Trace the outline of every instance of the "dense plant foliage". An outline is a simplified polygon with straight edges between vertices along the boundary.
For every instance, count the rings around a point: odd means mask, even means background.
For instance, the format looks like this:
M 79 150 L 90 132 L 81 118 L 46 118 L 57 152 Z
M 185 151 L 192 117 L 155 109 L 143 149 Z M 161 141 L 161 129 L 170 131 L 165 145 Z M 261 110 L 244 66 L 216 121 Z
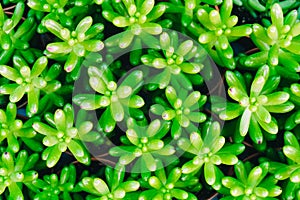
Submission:
M 295 0 L 79 0 L 2 0 L 0 6 L 0 199 L 18 200 L 27 199 L 65 199 L 86 200 L 133 199 L 145 200 L 198 199 L 300 199 L 300 82 L 300 2 Z

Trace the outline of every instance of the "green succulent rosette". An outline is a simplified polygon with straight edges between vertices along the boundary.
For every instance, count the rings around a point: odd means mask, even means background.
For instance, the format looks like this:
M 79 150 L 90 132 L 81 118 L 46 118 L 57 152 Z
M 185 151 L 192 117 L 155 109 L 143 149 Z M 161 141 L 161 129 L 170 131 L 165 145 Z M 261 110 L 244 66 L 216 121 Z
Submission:
M 191 192 L 189 192 L 187 188 L 196 188 L 201 189 L 201 186 L 196 177 L 189 178 L 186 182 L 182 180 L 182 171 L 179 167 L 174 167 L 167 175 L 165 169 L 160 169 L 154 172 L 154 175 L 150 177 L 147 177 L 147 181 L 141 183 L 141 187 L 148 188 L 141 192 L 138 199 L 141 200 L 160 199 L 164 199 L 169 200 L 174 198 L 177 199 L 182 199 L 195 200 L 198 198 Z
M 114 129 L 117 122 L 121 122 L 130 116 L 132 112 L 139 113 L 138 109 L 142 107 L 145 103 L 142 97 L 136 94 L 140 88 L 140 84 L 143 83 L 143 72 L 139 70 L 134 71 L 123 80 L 120 84 L 116 83 L 115 78 L 110 70 L 106 68 L 104 69 L 98 68 L 92 66 L 88 68 L 89 82 L 90 87 L 97 93 L 95 94 L 78 94 L 73 98 L 73 102 L 78 105 L 85 110 L 89 110 L 104 109 L 104 110 L 99 120 L 99 129 L 106 133 L 111 133 Z
M 91 7 L 103 3 L 103 0 L 76 0 L 72 1 L 64 0 L 28 0 L 27 5 L 32 9 L 29 14 L 34 16 L 38 18 L 42 22 L 38 25 L 37 32 L 42 34 L 48 31 L 46 27 L 45 28 L 45 23 L 47 19 L 51 19 L 60 22 L 62 26 L 70 28 L 75 25 L 73 23 L 83 16 L 88 14 Z
M 114 169 L 110 167 L 106 167 L 105 171 L 105 175 L 106 181 L 100 178 L 96 177 L 84 177 L 79 184 L 82 189 L 87 192 L 90 193 L 87 197 L 87 200 L 96 199 L 118 200 L 125 199 L 129 199 L 132 197 L 132 193 L 136 191 L 140 188 L 140 184 L 138 181 L 130 180 L 126 180 L 125 182 L 125 170 L 124 166 L 118 166 Z
M 141 41 L 148 43 L 151 42 L 152 35 L 159 35 L 162 31 L 162 26 L 154 21 L 162 16 L 166 8 L 164 4 L 155 4 L 155 0 L 147 0 L 143 1 L 133 0 L 124 0 L 120 1 L 116 0 L 109 1 L 105 0 L 103 4 L 103 9 L 102 14 L 105 19 L 113 23 L 117 27 L 126 29 L 120 38 L 118 38 L 116 42 L 119 47 L 124 49 L 130 46 L 131 44 L 141 46 Z M 135 37 L 139 37 L 142 41 L 138 40 L 134 41 Z
M 18 56 L 14 56 L 13 59 L 14 68 L 7 65 L 0 65 L 0 74 L 14 83 L 4 84 L 0 86 L 0 94 L 9 95 L 10 102 L 15 103 L 19 102 L 26 94 L 28 103 L 26 107 L 26 113 L 28 116 L 32 116 L 36 114 L 40 111 L 39 109 L 40 97 L 45 93 L 53 93 L 60 89 L 61 85 L 59 81 L 55 79 L 60 71 L 60 65 L 56 64 L 53 65 L 47 69 L 48 61 L 47 57 L 43 56 L 37 59 L 34 63 L 32 67 L 30 68 L 24 58 Z
M 278 127 L 276 119 L 269 113 L 286 113 L 294 109 L 294 104 L 289 101 L 289 95 L 287 92 L 279 91 L 274 91 L 277 87 L 281 77 L 270 75 L 270 68 L 266 65 L 258 70 L 251 84 L 249 93 L 246 86 L 244 77 L 238 72 L 227 71 L 225 76 L 229 87 L 228 93 L 231 98 L 239 103 L 227 102 L 224 108 L 224 104 L 220 104 L 219 109 L 215 109 L 219 113 L 219 117 L 223 120 L 231 120 L 240 117 L 237 126 L 237 133 L 243 137 L 248 133 L 255 144 L 262 144 L 264 137 L 263 130 L 271 134 L 278 134 Z M 235 139 L 240 140 L 238 134 Z
M 90 165 L 91 159 L 89 153 L 83 143 L 84 142 L 91 142 L 96 141 L 100 138 L 100 134 L 96 132 L 92 131 L 93 127 L 93 123 L 89 121 L 79 121 L 74 127 L 74 110 L 70 104 L 66 104 L 63 109 L 57 109 L 53 115 L 49 113 L 45 115 L 45 118 L 48 123 L 40 122 L 34 122 L 32 126 L 35 131 L 45 136 L 44 137 L 42 142 L 47 148 L 43 151 L 42 155 L 42 159 L 46 161 L 46 165 L 50 168 L 56 165 L 60 159 L 63 152 L 70 151 L 77 161 L 86 165 Z
M 155 114 L 160 116 L 163 120 L 172 122 L 171 130 L 171 134 L 174 139 L 178 139 L 181 135 L 182 131 L 186 131 L 188 133 L 197 130 L 198 125 L 206 120 L 206 115 L 200 111 L 201 107 L 206 103 L 206 96 L 202 95 L 199 91 L 194 91 L 188 94 L 187 91 L 180 91 L 178 94 L 172 86 L 168 86 L 165 90 L 165 95 L 168 102 L 161 100 L 159 104 L 155 104 L 151 106 L 150 111 Z
M 207 4 L 210 5 L 215 6 L 219 5 L 224 1 L 220 0 L 171 0 L 168 2 L 163 2 L 164 5 L 166 5 L 166 13 L 179 14 L 181 15 L 181 24 L 185 27 L 190 28 L 190 26 L 194 26 L 192 24 L 194 23 L 193 20 L 196 14 L 195 14 L 198 9 L 204 7 L 203 4 L 207 6 Z
M 119 157 L 118 162 L 121 165 L 127 166 L 131 163 L 133 163 L 131 170 L 132 173 L 143 173 L 157 170 L 159 166 L 158 161 L 165 163 L 170 163 L 176 160 L 175 152 L 175 148 L 171 144 L 165 143 L 162 139 L 168 132 L 170 125 L 162 122 L 158 119 L 155 120 L 148 124 L 145 121 L 144 124 L 137 123 L 134 119 L 130 118 L 127 121 L 127 125 L 128 129 L 126 132 L 126 138 L 122 138 L 123 145 L 112 147 L 109 151 L 110 155 L 115 157 Z
M 32 182 L 38 178 L 38 173 L 34 170 L 32 170 L 39 158 L 38 154 L 33 154 L 29 156 L 25 150 L 21 150 L 16 156 L 9 152 L 4 152 L 1 157 L 0 168 L 0 195 L 8 199 L 24 199 L 23 188 L 22 189 L 23 184 L 30 188 Z M 7 196 L 4 192 L 8 189 L 9 193 Z
M 216 178 L 220 175 L 219 169 L 217 169 L 217 166 L 222 164 L 231 165 L 235 165 L 238 161 L 237 155 L 241 154 L 245 148 L 243 144 L 231 144 L 225 145 L 225 138 L 221 135 L 220 124 L 217 122 L 211 122 L 204 129 L 202 134 L 195 132 L 191 133 L 189 139 L 185 138 L 178 139 L 178 147 L 187 152 L 193 155 L 190 160 L 185 163 L 182 167 L 182 174 L 195 174 L 203 168 L 205 181 L 210 185 L 219 184 L 217 181 L 220 181 Z
M 240 38 L 245 36 L 249 36 L 252 32 L 252 28 L 249 24 L 245 24 L 237 26 L 238 21 L 238 17 L 235 15 L 231 15 L 233 4 L 232 0 L 224 0 L 219 10 L 212 9 L 208 8 L 199 8 L 196 15 L 198 20 L 202 26 L 198 32 L 199 37 L 198 39 L 200 43 L 204 45 L 209 54 L 214 60 L 218 64 L 226 67 L 230 69 L 234 69 L 236 67 L 236 63 L 234 57 L 234 52 L 232 47 L 230 43 Z
M 222 198 L 222 200 L 235 199 L 250 199 L 248 200 L 257 199 L 277 199 L 282 192 L 281 187 L 277 185 L 278 180 L 272 176 L 268 176 L 269 168 L 269 163 L 265 162 L 251 169 L 248 165 L 243 164 L 240 160 L 234 167 L 235 175 L 236 173 L 236 178 L 230 177 L 225 177 L 222 179 L 222 183 L 225 187 L 229 189 L 229 194 Z
M 151 82 L 148 84 L 152 87 L 149 87 L 150 90 L 154 90 L 158 88 L 163 89 L 170 85 L 171 85 L 177 89 L 182 88 L 189 90 L 193 88 L 192 84 L 193 82 L 192 80 L 198 79 L 198 82 L 203 82 L 203 77 L 198 73 L 205 67 L 202 63 L 205 58 L 207 54 L 205 50 L 201 47 L 196 45 L 192 40 L 182 40 L 177 32 L 173 31 L 171 32 L 164 32 L 160 35 L 159 39 L 160 49 L 163 51 L 161 52 L 149 50 L 148 54 L 142 55 L 141 60 L 142 63 L 154 69 L 153 73 L 150 72 Z
M 290 79 L 299 80 L 299 75 L 296 73 L 300 71 L 299 58 L 300 53 L 298 48 L 300 31 L 299 30 L 300 24 L 297 18 L 298 14 L 297 10 L 293 10 L 284 17 L 282 9 L 279 4 L 276 3 L 272 5 L 270 12 L 272 22 L 269 26 L 265 27 L 259 24 L 253 24 L 253 35 L 252 33 L 251 38 L 260 51 L 251 55 L 247 56 L 243 56 L 240 58 L 240 62 L 243 66 L 251 68 L 258 68 L 265 64 L 267 64 L 281 76 Z
M 56 174 L 45 175 L 44 174 L 43 179 L 38 179 L 34 180 L 31 184 L 34 192 L 35 192 L 35 194 L 33 198 L 35 200 L 40 200 L 49 198 L 54 199 L 65 199 L 67 200 L 76 199 L 76 195 L 73 194 L 80 191 L 81 191 L 78 186 L 77 188 L 76 181 L 76 169 L 74 165 L 69 165 L 71 166 L 65 166 L 61 171 L 59 176 Z
M 25 5 L 22 1 L 16 4 L 14 12 L 12 14 L 11 18 L 8 18 L 0 3 L 0 48 L 0 64 L 7 64 L 15 53 L 25 54 L 26 55 L 30 55 L 31 51 L 28 51 L 29 47 L 29 42 L 34 34 L 36 29 L 36 24 L 33 17 L 29 17 L 21 23 L 25 8 Z
M 87 16 L 81 20 L 73 30 L 64 27 L 59 23 L 53 19 L 49 19 L 45 20 L 45 27 L 53 34 L 62 41 L 48 44 L 44 53 L 51 59 L 58 59 L 65 58 L 64 68 L 67 73 L 73 71 L 76 66 L 79 67 L 81 59 L 85 57 L 90 52 L 97 52 L 103 49 L 104 45 L 102 41 L 96 37 L 97 35 L 102 32 L 104 27 L 102 23 L 97 23 L 93 25 L 93 17 Z
M 36 134 L 36 133 L 32 128 L 30 124 L 31 124 L 33 120 L 29 120 L 23 124 L 22 120 L 18 119 L 17 118 L 17 107 L 16 105 L 12 103 L 8 103 L 6 110 L 0 110 L 0 142 L 3 142 L 6 138 L 8 146 L 8 150 L 13 151 L 11 152 L 17 153 L 20 149 L 20 144 L 21 142 L 17 139 L 21 138 L 24 139 L 33 138 Z

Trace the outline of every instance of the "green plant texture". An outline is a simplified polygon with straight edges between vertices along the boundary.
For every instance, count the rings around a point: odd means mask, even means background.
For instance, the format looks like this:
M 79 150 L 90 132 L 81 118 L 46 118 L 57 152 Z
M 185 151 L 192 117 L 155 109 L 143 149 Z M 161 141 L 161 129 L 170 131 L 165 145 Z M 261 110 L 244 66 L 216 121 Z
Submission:
M 300 199 L 300 2 L 296 0 L 47 0 L 2 0 L 0 4 L 0 200 L 170 200 L 176 199 L 243 200 Z

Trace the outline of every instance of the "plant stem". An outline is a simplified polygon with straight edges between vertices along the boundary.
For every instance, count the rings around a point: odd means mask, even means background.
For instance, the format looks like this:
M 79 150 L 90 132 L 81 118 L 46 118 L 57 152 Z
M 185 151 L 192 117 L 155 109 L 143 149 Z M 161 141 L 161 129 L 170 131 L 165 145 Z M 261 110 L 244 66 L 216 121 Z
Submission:
M 206 200 L 212 200 L 219 195 L 219 193 L 215 193 Z
M 13 15 L 14 13 L 9 11 L 5 11 L 5 14 L 9 15 Z M 24 17 L 20 18 L 24 21 L 27 19 Z
M 12 9 L 16 7 L 16 5 L 12 5 L 14 6 L 7 7 L 2 10 L 6 11 Z
M 255 48 L 251 49 L 245 52 L 245 54 L 250 55 L 248 54 L 252 54 L 260 50 L 258 49 L 260 48 Z
M 255 157 L 260 155 L 262 153 L 258 152 L 256 153 L 255 153 L 249 156 L 244 159 L 243 158 L 243 162 L 245 162 Z
M 253 145 L 252 145 L 249 143 L 245 141 L 243 141 L 243 143 L 246 147 L 247 146 L 251 148 L 254 148 Z

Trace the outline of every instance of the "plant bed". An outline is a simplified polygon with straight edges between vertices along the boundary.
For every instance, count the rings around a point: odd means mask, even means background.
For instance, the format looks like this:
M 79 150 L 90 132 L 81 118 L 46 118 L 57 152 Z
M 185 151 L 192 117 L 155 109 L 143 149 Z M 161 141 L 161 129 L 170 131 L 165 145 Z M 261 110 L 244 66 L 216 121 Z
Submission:
M 293 0 L 172 0 L 166 1 L 138 0 L 3 0 L 0 7 L 0 199 L 18 200 L 25 199 L 75 199 L 99 200 L 118 199 L 160 200 L 167 199 L 244 199 L 300 199 L 300 147 L 299 142 L 300 134 L 300 83 L 300 2 Z

